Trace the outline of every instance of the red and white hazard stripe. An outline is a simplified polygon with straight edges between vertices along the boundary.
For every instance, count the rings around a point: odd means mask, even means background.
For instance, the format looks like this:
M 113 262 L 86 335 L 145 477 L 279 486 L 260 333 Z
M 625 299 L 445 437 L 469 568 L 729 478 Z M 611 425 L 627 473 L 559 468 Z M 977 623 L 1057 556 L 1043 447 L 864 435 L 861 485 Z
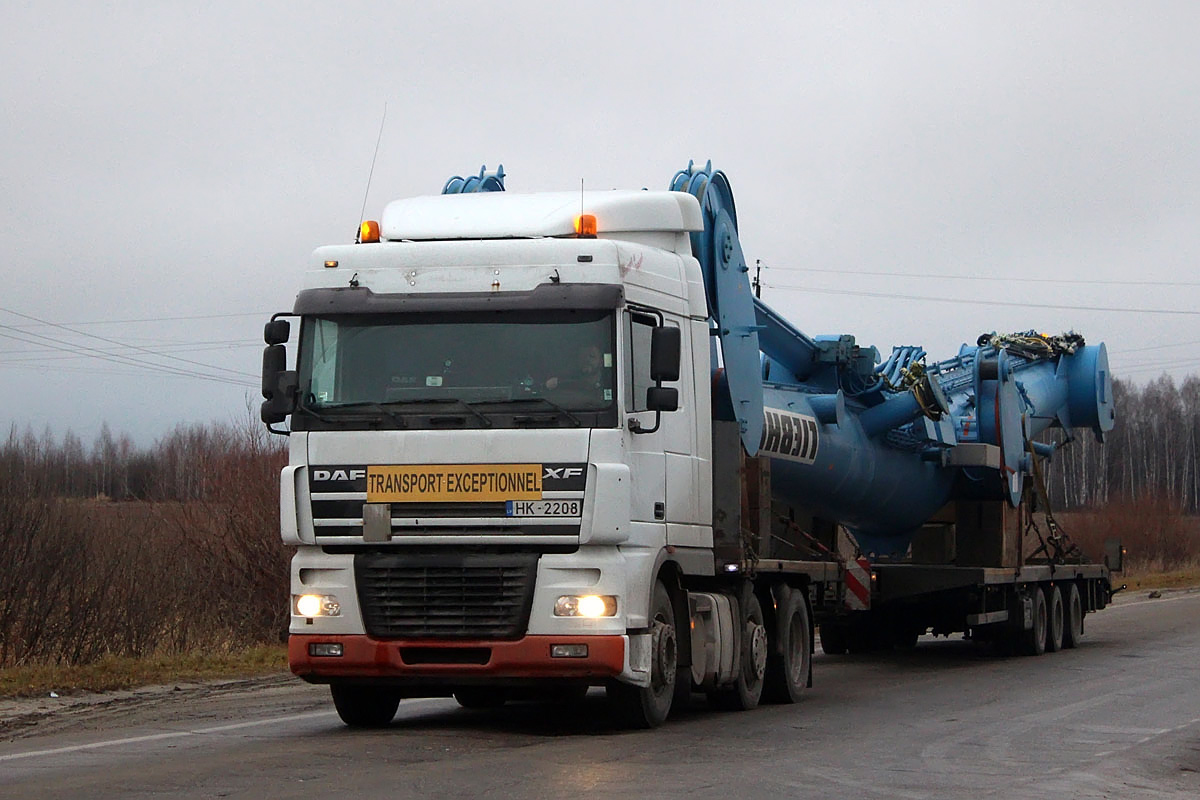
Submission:
M 846 589 L 844 600 L 844 605 L 850 610 L 857 611 L 868 610 L 870 606 L 870 563 L 864 556 L 854 560 L 847 560 L 844 580 Z

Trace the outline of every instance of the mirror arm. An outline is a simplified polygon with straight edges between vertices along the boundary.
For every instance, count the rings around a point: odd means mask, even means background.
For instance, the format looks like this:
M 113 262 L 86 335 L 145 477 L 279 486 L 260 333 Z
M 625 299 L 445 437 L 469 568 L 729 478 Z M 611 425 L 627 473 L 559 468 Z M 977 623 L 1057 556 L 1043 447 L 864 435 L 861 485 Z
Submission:
M 656 432 L 659 429 L 661 420 L 661 411 L 655 410 L 655 421 L 653 427 L 647 428 L 643 428 L 639 419 L 631 417 L 628 421 L 628 427 L 632 434 L 648 434 Z

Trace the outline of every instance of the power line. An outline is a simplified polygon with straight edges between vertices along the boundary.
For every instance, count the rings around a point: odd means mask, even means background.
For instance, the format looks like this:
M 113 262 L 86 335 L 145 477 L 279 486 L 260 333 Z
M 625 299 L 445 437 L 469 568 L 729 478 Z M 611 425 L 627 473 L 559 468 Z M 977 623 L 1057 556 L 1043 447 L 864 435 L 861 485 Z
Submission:
M 1046 277 L 1034 277 L 955 275 L 928 273 L 905 273 L 882 271 L 853 270 L 801 267 L 772 267 L 764 265 L 768 269 L 792 272 L 804 272 L 843 275 L 853 275 L 900 278 L 923 278 L 934 279 L 988 281 L 1010 283 L 1049 283 L 1079 285 L 1150 286 L 1178 287 L 1183 286 L 1193 287 L 1200 286 L 1200 281 L 1160 281 L 1130 280 L 1073 279 Z
M 228 351 L 238 349 L 262 347 L 261 343 L 243 340 L 232 340 L 223 342 L 196 343 L 192 344 L 167 346 L 152 348 L 156 352 L 197 352 Z M 81 357 L 80 354 L 53 356 L 46 355 L 44 346 L 37 349 L 23 350 L 0 350 L 0 364 L 11 364 L 51 360 L 55 361 Z M 101 351 L 114 355 L 120 355 L 118 351 L 105 349 Z
M 1152 350 L 1164 349 L 1168 348 L 1200 344 L 1200 340 L 1194 340 L 1190 341 L 1178 342 L 1137 348 L 1116 350 L 1112 351 L 1115 354 L 1122 354 L 1141 352 Z
M 203 379 L 241 386 L 252 386 L 244 382 L 218 375 L 208 375 L 194 370 L 190 371 L 149 362 L 131 357 L 111 354 L 93 347 L 69 342 L 40 334 L 17 330 L 11 326 L 0 324 L 0 329 L 15 331 L 18 335 L 0 332 L 0 337 L 11 339 L 27 344 L 36 344 L 51 349 L 78 355 L 80 350 L 92 353 L 98 358 L 125 366 L 134 366 L 165 374 Z M 27 337 L 33 336 L 45 342 L 33 341 Z
M 211 314 L 134 318 L 110 320 L 71 321 L 67 323 L 76 326 L 85 326 L 119 324 L 127 324 L 170 321 L 183 321 L 251 317 L 269 318 L 272 312 L 247 312 L 243 313 Z M 35 325 L 20 325 L 12 327 L 23 328 L 38 327 Z M 39 323 L 44 324 L 53 325 L 53 323 Z
M 138 345 L 134 345 L 94 334 L 87 334 L 62 324 L 50 322 L 25 313 L 6 308 L 0 306 L 0 310 L 21 318 L 66 331 L 79 336 L 83 336 L 148 354 L 154 357 L 167 359 L 200 367 L 206 369 L 224 372 L 240 377 L 254 378 L 254 375 L 219 366 L 196 361 L 169 354 L 155 352 L 147 348 Z
M 1081 310 L 1103 312 L 1200 316 L 1200 310 L 1186 310 L 1129 308 L 1077 305 L 1051 304 L 972 299 L 948 298 L 853 290 L 831 289 L 795 286 L 779 284 L 763 284 L 769 288 L 794 291 L 801 291 L 821 294 L 846 295 L 894 300 L 906 300 L 924 302 L 936 302 L 969 305 L 1002 306 L 1022 308 L 1031 308 Z

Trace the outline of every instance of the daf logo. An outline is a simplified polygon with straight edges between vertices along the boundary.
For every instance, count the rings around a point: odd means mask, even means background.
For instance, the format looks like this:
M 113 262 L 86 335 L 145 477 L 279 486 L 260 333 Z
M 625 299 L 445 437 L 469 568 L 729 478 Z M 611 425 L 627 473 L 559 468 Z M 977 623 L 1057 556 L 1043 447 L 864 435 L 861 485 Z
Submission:
M 313 481 L 354 481 L 366 478 L 366 469 L 352 469 L 348 470 L 340 469 L 334 470 L 313 470 Z
M 556 480 L 562 480 L 582 476 L 584 470 L 579 467 L 566 467 L 556 468 L 546 467 L 543 480 L 551 479 Z

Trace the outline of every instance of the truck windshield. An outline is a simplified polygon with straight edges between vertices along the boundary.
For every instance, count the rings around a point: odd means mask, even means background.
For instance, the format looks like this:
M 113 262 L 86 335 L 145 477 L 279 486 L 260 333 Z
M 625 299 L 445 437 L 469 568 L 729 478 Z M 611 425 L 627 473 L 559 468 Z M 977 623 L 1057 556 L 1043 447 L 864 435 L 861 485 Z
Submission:
M 355 427 L 447 427 L 608 426 L 616 424 L 614 325 L 613 312 L 600 310 L 530 312 L 485 312 L 334 315 L 303 319 L 299 358 L 301 404 L 292 424 L 297 430 Z

